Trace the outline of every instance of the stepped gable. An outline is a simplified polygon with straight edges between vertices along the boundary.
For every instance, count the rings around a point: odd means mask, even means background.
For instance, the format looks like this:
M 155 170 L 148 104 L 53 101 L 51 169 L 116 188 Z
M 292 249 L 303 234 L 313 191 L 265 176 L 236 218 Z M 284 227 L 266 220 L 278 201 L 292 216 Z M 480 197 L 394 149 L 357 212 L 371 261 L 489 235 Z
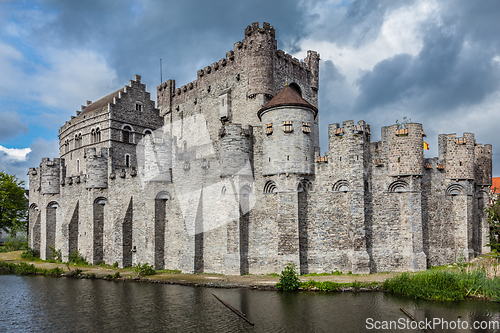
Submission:
M 269 109 L 274 107 L 285 106 L 293 106 L 306 107 L 310 109 L 314 112 L 314 117 L 317 117 L 318 109 L 302 98 L 297 90 L 286 84 L 267 104 L 258 111 L 258 116 L 261 120 L 261 114 L 265 111 Z
M 97 101 L 92 103 L 85 108 L 79 116 L 101 108 L 106 106 L 111 103 L 112 105 L 114 97 L 118 98 L 119 97 L 119 93 L 124 91 L 124 88 L 122 88 L 102 98 Z

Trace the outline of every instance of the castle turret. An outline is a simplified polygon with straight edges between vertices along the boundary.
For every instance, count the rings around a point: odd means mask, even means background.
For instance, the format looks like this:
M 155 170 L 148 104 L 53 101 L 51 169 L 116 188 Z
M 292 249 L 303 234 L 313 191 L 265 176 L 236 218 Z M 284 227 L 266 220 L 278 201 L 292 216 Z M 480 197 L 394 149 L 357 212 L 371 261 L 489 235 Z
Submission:
M 175 89 L 175 80 L 170 79 L 157 87 L 157 106 L 159 110 L 161 118 L 171 111 L 172 105 L 172 97 L 174 93 Z
M 89 148 L 85 150 L 86 166 L 86 171 L 87 175 L 86 182 L 86 188 L 107 188 L 108 186 L 107 176 L 108 176 L 108 148 L 102 148 L 98 151 L 96 151 L 96 148 Z
M 305 59 L 304 62 L 309 70 L 310 70 L 310 75 L 309 73 L 308 78 L 311 89 L 318 91 L 319 87 L 319 64 L 320 56 L 318 52 L 313 51 L 309 50 Z
M 483 145 L 475 145 L 475 176 L 476 184 L 482 186 L 491 186 L 492 182 L 492 145 L 488 144 Z
M 474 159 L 475 155 L 474 151 L 475 141 L 473 133 L 464 133 L 462 137 L 456 137 L 456 134 L 439 134 L 439 159 L 441 163 L 445 164 L 446 176 L 447 179 L 474 179 Z
M 48 158 L 43 158 L 40 166 L 40 170 L 41 194 L 56 194 L 60 192 L 60 159 L 55 157 L 52 161 Z
M 221 176 L 225 177 L 238 174 L 240 172 L 244 169 L 246 165 L 251 165 L 252 153 L 252 127 L 245 128 L 238 124 L 227 124 L 220 129 L 220 168 Z
M 423 175 L 423 131 L 422 124 L 418 123 L 407 123 L 405 128 L 400 128 L 397 124 L 382 128 L 382 141 L 386 149 L 386 160 L 388 167 L 389 176 Z
M 259 110 L 258 115 L 264 125 L 265 136 L 263 144 L 263 175 L 270 175 L 283 173 L 308 174 L 314 174 L 314 137 L 312 132 L 314 120 L 317 114 L 317 109 L 301 97 L 299 91 L 287 85 L 270 101 L 261 109 Z
M 263 94 L 269 97 L 273 95 L 273 69 L 274 57 L 277 50 L 277 43 L 275 37 L 275 29 L 268 23 L 264 22 L 262 28 L 258 28 L 260 23 L 256 22 L 249 26 L 245 30 L 245 38 L 242 43 L 246 49 L 247 56 L 248 78 L 248 87 L 247 96 L 252 98 L 259 94 Z

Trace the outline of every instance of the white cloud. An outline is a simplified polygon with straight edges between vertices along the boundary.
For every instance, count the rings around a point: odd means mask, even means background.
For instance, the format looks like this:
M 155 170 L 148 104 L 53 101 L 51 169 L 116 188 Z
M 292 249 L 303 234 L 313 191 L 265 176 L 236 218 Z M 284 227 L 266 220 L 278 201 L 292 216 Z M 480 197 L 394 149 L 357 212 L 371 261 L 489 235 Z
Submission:
M 5 154 L 5 158 L 17 161 L 25 161 L 26 159 L 26 155 L 32 150 L 29 148 L 23 148 L 19 149 L 13 148 L 7 148 L 0 145 L 0 152 L 2 152 Z
M 102 55 L 90 50 L 51 50 L 47 52 L 47 56 L 50 66 L 39 69 L 33 78 L 35 98 L 45 105 L 71 111 L 75 110 L 89 98 L 97 99 L 103 97 L 102 92 L 107 91 L 111 92 L 116 89 L 115 82 L 117 78 L 116 72 L 108 65 L 106 60 Z
M 422 37 L 419 32 L 421 24 L 429 19 L 436 20 L 440 20 L 436 15 L 437 5 L 435 1 L 421 1 L 411 6 L 405 7 L 389 12 L 385 18 L 377 38 L 370 42 L 366 43 L 360 47 L 351 44 L 339 45 L 332 42 L 310 38 L 303 39 L 300 46 L 302 50 L 317 50 L 321 55 L 322 60 L 331 60 L 341 71 L 346 77 L 347 83 L 353 87 L 361 72 L 372 69 L 379 62 L 397 54 L 406 53 L 413 55 L 417 55 L 423 45 L 422 41 Z M 321 15 L 322 7 L 316 7 L 311 10 L 313 14 Z
M 25 186 L 28 186 L 28 178 L 27 173 L 30 167 L 38 167 L 43 157 L 55 158 L 59 156 L 59 140 L 47 141 L 42 138 L 39 138 L 31 144 L 30 147 L 18 149 L 6 148 L 0 145 L 0 169 L 6 173 L 15 175 L 19 179 L 25 182 Z

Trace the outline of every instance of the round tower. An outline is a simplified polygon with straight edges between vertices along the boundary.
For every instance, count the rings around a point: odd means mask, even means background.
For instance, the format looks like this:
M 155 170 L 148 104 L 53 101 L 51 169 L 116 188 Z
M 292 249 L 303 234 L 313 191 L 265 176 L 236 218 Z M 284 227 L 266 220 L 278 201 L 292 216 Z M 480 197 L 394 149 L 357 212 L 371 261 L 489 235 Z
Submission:
M 95 148 L 88 148 L 86 151 L 86 171 L 87 175 L 86 182 L 86 188 L 107 188 L 108 186 L 107 180 L 108 170 L 108 151 L 106 148 L 102 148 L 98 153 Z
M 263 124 L 264 137 L 263 144 L 263 175 L 271 175 L 284 173 L 305 174 L 314 174 L 314 136 L 312 132 L 315 118 L 317 114 L 317 109 L 302 98 L 299 91 L 291 86 L 286 85 L 278 94 L 261 109 L 257 113 Z
M 243 41 L 243 45 L 245 49 L 248 74 L 248 89 L 247 96 L 252 98 L 258 94 L 263 94 L 269 96 L 273 96 L 273 66 L 274 62 L 273 60 L 277 50 L 277 43 L 275 37 L 275 29 L 268 23 L 264 22 L 262 28 L 258 28 L 260 23 L 256 22 L 249 26 L 245 30 L 245 37 Z
M 52 162 L 49 158 L 43 158 L 40 166 L 41 190 L 41 194 L 56 194 L 60 192 L 60 158 L 54 158 Z
M 397 124 L 382 128 L 382 141 L 386 143 L 387 150 L 386 151 L 388 169 L 391 176 L 419 175 L 423 175 L 423 136 L 424 134 L 422 124 L 418 123 L 407 123 L 405 128 L 400 128 Z
M 221 176 L 225 177 L 242 173 L 247 165 L 251 166 L 252 150 L 252 127 L 243 128 L 241 124 L 225 124 L 220 131 L 220 168 Z

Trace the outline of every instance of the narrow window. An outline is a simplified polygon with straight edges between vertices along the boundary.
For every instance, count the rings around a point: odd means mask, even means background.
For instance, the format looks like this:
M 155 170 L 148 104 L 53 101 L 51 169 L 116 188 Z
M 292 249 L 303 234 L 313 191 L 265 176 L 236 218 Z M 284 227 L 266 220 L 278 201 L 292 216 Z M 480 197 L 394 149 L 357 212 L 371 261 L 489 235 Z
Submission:
M 311 133 L 310 124 L 310 123 L 303 122 L 302 125 L 303 125 L 302 128 L 303 132 L 307 134 L 310 133 Z
M 96 131 L 95 136 L 96 134 L 96 140 L 94 141 L 99 142 L 101 141 L 101 133 L 100 128 L 97 128 Z
M 95 143 L 96 141 L 96 136 L 95 129 L 93 129 L 92 128 L 91 133 L 90 143 Z
M 289 161 L 289 155 L 287 155 L 287 161 Z
M 79 174 L 80 172 L 80 162 L 81 161 L 77 160 L 77 166 L 76 170 L 77 168 L 76 173 Z
M 125 161 L 126 167 L 130 167 L 130 157 L 129 155 L 125 155 Z
M 273 133 L 273 129 L 272 125 L 274 124 L 270 123 L 268 125 L 267 123 L 266 130 L 266 134 L 269 135 Z
M 271 158 L 269 156 L 269 162 L 271 162 Z
M 142 111 L 142 105 L 140 103 L 136 103 L 136 111 Z
M 122 131 L 122 141 L 126 143 L 130 143 L 131 141 L 131 137 L 130 133 L 132 129 L 128 126 L 125 126 Z

